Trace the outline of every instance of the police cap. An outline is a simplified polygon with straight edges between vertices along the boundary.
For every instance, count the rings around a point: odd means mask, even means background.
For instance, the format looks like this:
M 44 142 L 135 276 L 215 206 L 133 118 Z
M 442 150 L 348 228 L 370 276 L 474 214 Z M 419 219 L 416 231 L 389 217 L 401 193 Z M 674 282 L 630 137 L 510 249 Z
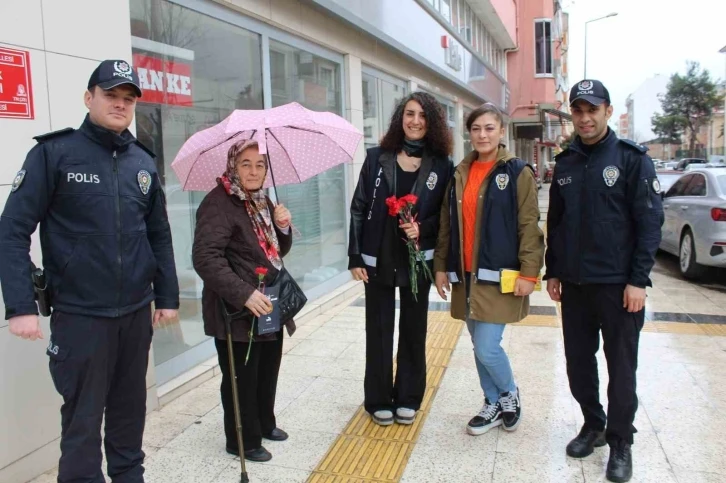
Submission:
M 610 103 L 610 96 L 608 91 L 600 81 L 596 80 L 590 80 L 586 79 L 579 82 L 573 86 L 570 92 L 570 105 L 574 104 L 574 102 L 580 99 L 584 100 L 593 105 L 598 106 L 605 102 Z
M 135 92 L 138 97 L 142 96 L 139 79 L 137 74 L 129 63 L 123 60 L 103 60 L 91 74 L 88 84 L 88 90 L 92 89 L 94 86 L 98 86 L 104 90 L 109 90 L 123 84 L 128 84 L 134 87 Z

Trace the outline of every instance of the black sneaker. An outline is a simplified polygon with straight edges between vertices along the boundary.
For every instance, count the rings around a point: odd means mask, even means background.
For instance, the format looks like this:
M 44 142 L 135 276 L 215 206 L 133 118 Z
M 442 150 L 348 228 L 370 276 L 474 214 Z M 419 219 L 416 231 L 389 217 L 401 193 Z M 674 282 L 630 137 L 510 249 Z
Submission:
M 512 431 L 516 430 L 521 421 L 521 403 L 519 390 L 518 388 L 513 392 L 508 392 L 500 395 L 499 403 L 502 409 L 503 424 L 503 428 L 508 431 Z
M 583 426 L 577 437 L 570 441 L 566 448 L 567 455 L 574 458 L 583 458 L 593 453 L 595 447 L 600 447 L 605 446 L 606 442 L 605 437 L 605 431 L 598 431 L 585 426 Z
M 610 454 L 606 472 L 606 477 L 609 482 L 622 483 L 629 481 L 632 476 L 632 460 L 631 445 L 621 440 L 610 446 Z
M 491 404 L 489 400 L 485 398 L 485 403 L 479 414 L 470 420 L 467 426 L 467 433 L 474 436 L 482 435 L 491 429 L 502 424 L 502 413 L 500 403 Z

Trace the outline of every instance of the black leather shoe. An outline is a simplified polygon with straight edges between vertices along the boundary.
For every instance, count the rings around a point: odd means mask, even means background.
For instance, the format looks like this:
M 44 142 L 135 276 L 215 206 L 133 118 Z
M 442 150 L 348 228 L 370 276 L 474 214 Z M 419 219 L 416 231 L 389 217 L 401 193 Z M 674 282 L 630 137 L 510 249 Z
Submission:
M 630 480 L 632 476 L 632 460 L 631 445 L 622 440 L 610 446 L 610 457 L 607 465 L 606 476 L 607 480 L 617 483 L 623 483 Z
M 248 460 L 258 462 L 266 462 L 272 460 L 272 454 L 268 452 L 265 448 L 261 446 L 260 448 L 244 451 L 245 459 Z M 239 450 L 228 446 L 226 448 L 226 452 L 230 454 L 235 456 L 239 456 Z
M 606 443 L 604 431 L 597 431 L 584 426 L 583 427 L 577 437 L 575 438 L 567 445 L 566 450 L 567 455 L 574 458 L 583 458 L 593 453 L 595 447 L 603 447 Z
M 261 436 L 263 437 L 263 438 L 274 441 L 284 441 L 288 439 L 289 435 L 284 431 L 278 428 L 274 428 L 269 434 Z

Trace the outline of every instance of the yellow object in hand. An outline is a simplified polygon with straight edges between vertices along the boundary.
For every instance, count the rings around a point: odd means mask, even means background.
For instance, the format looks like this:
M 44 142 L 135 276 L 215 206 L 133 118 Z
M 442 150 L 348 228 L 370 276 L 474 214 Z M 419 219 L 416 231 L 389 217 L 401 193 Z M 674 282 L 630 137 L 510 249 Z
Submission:
M 506 269 L 502 269 L 500 272 L 500 291 L 505 294 L 514 292 L 515 285 L 516 279 L 520 276 L 520 272 L 516 270 Z M 535 285 L 534 291 L 541 291 L 541 275 L 538 275 L 536 284 Z

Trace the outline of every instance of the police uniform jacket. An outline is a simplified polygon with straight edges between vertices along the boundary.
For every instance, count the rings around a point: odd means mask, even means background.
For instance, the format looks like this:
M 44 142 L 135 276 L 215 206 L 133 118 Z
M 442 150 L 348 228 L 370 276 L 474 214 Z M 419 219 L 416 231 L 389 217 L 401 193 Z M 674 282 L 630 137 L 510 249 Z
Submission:
M 369 148 L 361 170 L 359 179 L 350 208 L 351 218 L 349 237 L 349 268 L 366 268 L 369 277 L 375 278 L 378 272 L 386 268 L 382 264 L 390 263 L 391 254 L 382 252 L 393 248 L 385 243 L 388 209 L 385 199 L 395 194 L 394 177 L 397 160 L 397 154 L 379 147 Z M 431 270 L 433 267 L 433 259 L 439 225 L 439 213 L 449 180 L 453 174 L 453 162 L 446 157 L 438 156 L 425 149 L 412 192 L 418 198 L 413 210 L 419 224 L 419 247 L 423 252 Z M 399 230 L 399 236 L 405 237 L 403 231 Z
M 539 226 L 540 213 L 534 171 L 504 147 L 500 146 L 494 166 L 481 185 L 477 200 L 472 259 L 472 272 L 470 277 L 466 277 L 462 269 L 464 265 L 463 244 L 463 196 L 472 164 L 479 154 L 474 150 L 459 164 L 447 190 L 440 216 L 440 227 L 435 255 L 434 266 L 436 272 L 447 272 L 452 285 L 451 300 L 451 316 L 461 320 L 471 319 L 491 323 L 509 323 L 521 321 L 529 312 L 529 298 L 500 293 L 499 279 L 500 269 L 519 270 L 522 275 L 528 277 L 538 277 L 543 264 L 544 252 L 544 236 Z
M 39 222 L 43 261 L 54 310 L 100 317 L 120 317 L 155 302 L 156 309 L 178 309 L 179 291 L 165 200 L 153 156 L 127 130 L 119 135 L 93 124 L 88 115 L 78 130 L 69 128 L 34 138 L 39 142 L 29 153 L 21 171 L 17 175 L 0 221 L 0 275 L 7 317 L 38 313 L 32 284 L 29 253 L 31 236 Z
M 661 227 L 664 220 L 660 188 L 652 161 L 646 153 L 647 148 L 628 140 L 618 138 L 610 128 L 606 137 L 594 146 L 585 146 L 577 136 L 569 148 L 557 155 L 551 188 L 547 225 L 546 277 L 578 284 L 628 284 L 642 288 L 651 285 L 649 276 L 661 238 Z

